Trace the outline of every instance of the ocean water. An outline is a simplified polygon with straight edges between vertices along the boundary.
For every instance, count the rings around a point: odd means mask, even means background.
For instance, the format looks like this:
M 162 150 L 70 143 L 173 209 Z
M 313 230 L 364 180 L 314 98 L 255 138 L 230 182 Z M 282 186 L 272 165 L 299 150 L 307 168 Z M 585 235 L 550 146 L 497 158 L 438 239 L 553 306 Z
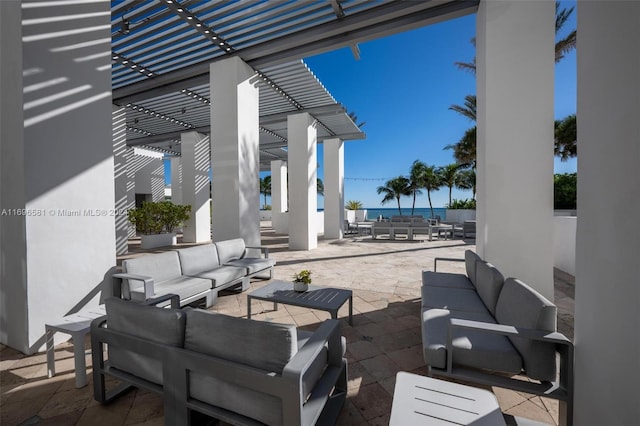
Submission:
M 366 208 L 367 212 L 367 220 L 374 221 L 381 215 L 386 219 L 399 214 L 398 207 L 394 208 Z M 425 218 L 431 218 L 431 212 L 430 208 L 415 208 L 413 214 L 414 215 L 421 215 Z M 445 221 L 446 219 L 446 208 L 438 208 L 434 207 L 433 212 L 434 216 L 440 216 L 440 220 Z M 406 208 L 402 207 L 402 215 L 411 216 L 411 208 Z

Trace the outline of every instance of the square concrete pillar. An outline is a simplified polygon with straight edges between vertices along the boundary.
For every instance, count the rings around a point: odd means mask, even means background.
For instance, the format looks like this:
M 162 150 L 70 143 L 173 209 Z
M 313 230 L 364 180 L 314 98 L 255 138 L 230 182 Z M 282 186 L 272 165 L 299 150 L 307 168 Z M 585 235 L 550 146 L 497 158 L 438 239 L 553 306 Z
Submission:
M 288 232 L 287 224 L 288 198 L 288 167 L 286 162 L 281 160 L 275 160 L 271 162 L 271 190 L 272 212 L 272 225 L 275 231 L 280 233 L 284 233 Z
M 256 246 L 260 244 L 259 144 L 259 93 L 255 71 L 238 57 L 231 58 L 213 63 L 210 69 L 211 89 L 211 148 L 213 208 L 212 221 L 213 240 L 217 241 L 242 237 L 248 246 Z
M 317 133 L 315 119 L 307 113 L 288 115 L 288 154 L 289 176 L 289 212 L 288 216 L 289 236 L 289 248 L 293 250 L 309 250 L 317 247 L 317 150 Z
M 555 3 L 551 1 L 517 1 L 487 0 L 480 3 L 477 18 L 477 155 L 478 169 L 477 248 L 481 257 L 496 265 L 504 275 L 518 277 L 553 302 L 553 207 L 554 55 Z
M 126 113 L 125 109 L 114 105 L 112 117 L 113 127 L 113 145 L 115 188 L 115 199 L 116 255 L 124 254 L 128 252 L 128 239 L 135 234 L 135 230 L 128 218 L 126 212 L 135 207 L 133 175 L 127 168 L 127 164 L 128 158 L 132 155 L 133 149 L 127 146 L 126 141 Z
M 578 185 L 575 306 L 575 425 L 631 425 L 640 423 L 640 410 L 638 386 L 640 379 L 640 280 L 638 272 L 640 229 L 637 224 L 640 207 L 640 174 L 637 169 L 640 158 L 640 132 L 637 122 L 637 107 L 640 100 L 640 24 L 640 3 L 624 1 L 590 2 L 579 3 L 577 10 L 578 41 L 577 50 L 577 95 Z
M 182 199 L 182 157 L 178 156 L 170 157 L 171 179 L 171 201 L 175 204 L 183 204 Z
M 0 1 L 0 195 L 3 208 L 10 211 L 0 217 L 0 313 L 0 342 L 30 355 L 45 344 L 45 325 L 83 307 L 97 306 L 102 291 L 110 288 L 110 274 L 115 265 L 114 170 L 113 132 L 110 72 L 99 71 L 104 68 L 110 69 L 111 57 L 102 53 L 110 51 L 110 2 L 84 3 L 81 10 L 91 18 L 62 21 L 48 18 L 76 15 L 79 6 L 66 2 L 30 3 L 31 7 L 24 7 L 26 2 Z M 60 52 L 55 49 L 84 42 L 88 38 L 105 42 L 69 52 Z M 73 59 L 93 56 L 94 60 L 78 62 Z M 51 95 L 64 93 L 65 97 L 55 98 Z M 32 25 L 21 25 L 29 19 Z
M 133 174 L 134 186 L 134 192 L 138 198 L 144 194 L 146 201 L 151 201 L 156 202 L 164 200 L 164 165 L 163 160 L 164 154 L 158 152 L 140 148 L 134 148 L 133 153 L 129 158 L 128 168 L 129 172 Z
M 193 243 L 207 242 L 211 240 L 210 191 L 209 179 L 210 157 L 210 150 L 209 137 L 195 132 L 181 133 L 182 167 L 182 192 L 183 204 L 192 206 L 189 220 L 185 222 L 183 230 L 183 241 Z
M 324 238 L 335 239 L 339 239 L 343 237 L 344 220 L 344 150 L 343 141 L 338 138 L 324 140 L 323 144 L 324 154 Z

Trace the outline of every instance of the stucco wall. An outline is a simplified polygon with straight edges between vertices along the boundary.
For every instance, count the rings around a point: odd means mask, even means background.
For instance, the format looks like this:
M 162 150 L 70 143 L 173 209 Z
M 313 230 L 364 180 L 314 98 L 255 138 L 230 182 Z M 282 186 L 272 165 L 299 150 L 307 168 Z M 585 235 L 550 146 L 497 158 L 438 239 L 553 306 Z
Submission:
M 554 267 L 575 276 L 576 242 L 577 217 L 563 216 L 554 216 L 553 220 L 554 236 Z
M 2 6 L 2 57 L 12 59 L 1 63 L 4 86 L 6 75 L 15 89 L 12 94 L 13 109 L 22 109 L 24 120 L 13 124 L 9 135 L 2 134 L 2 147 L 14 144 L 13 153 L 20 151 L 23 157 L 15 156 L 11 169 L 2 168 L 3 195 L 7 190 L 20 205 L 3 205 L 3 208 L 22 209 L 29 213 L 22 219 L 24 225 L 2 240 L 3 270 L 22 275 L 9 281 L 2 277 L 2 300 L 10 300 L 11 310 L 2 322 L 2 342 L 28 354 L 44 345 L 44 324 L 89 305 L 97 304 L 105 280 L 115 263 L 114 168 L 112 134 L 111 55 L 97 55 L 110 49 L 110 6 L 108 2 L 84 4 L 83 9 L 90 16 L 73 20 L 45 19 L 76 14 L 78 6 L 62 2 L 49 4 L 39 3 L 1 2 Z M 105 42 L 76 47 L 88 38 Z M 3 255 L 17 248 L 9 259 Z M 17 69 L 23 79 L 12 76 Z

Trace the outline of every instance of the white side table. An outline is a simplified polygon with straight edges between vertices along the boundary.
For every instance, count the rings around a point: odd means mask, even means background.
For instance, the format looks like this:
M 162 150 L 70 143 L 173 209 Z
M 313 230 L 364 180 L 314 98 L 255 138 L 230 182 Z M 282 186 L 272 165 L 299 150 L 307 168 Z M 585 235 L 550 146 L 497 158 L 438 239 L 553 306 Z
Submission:
M 506 424 L 495 396 L 490 392 L 485 390 L 404 372 L 398 372 L 396 379 L 391 416 L 389 426 L 423 425 L 443 425 L 447 424 L 482 426 L 501 426 Z
M 97 318 L 106 315 L 104 304 L 94 308 L 81 311 L 71 315 L 66 316 L 55 323 L 45 324 L 46 336 L 47 364 L 49 379 L 55 375 L 54 333 L 61 332 L 71 335 L 73 343 L 76 388 L 81 388 L 87 384 L 86 370 L 85 349 L 84 345 L 85 337 L 90 331 L 90 326 L 92 321 Z

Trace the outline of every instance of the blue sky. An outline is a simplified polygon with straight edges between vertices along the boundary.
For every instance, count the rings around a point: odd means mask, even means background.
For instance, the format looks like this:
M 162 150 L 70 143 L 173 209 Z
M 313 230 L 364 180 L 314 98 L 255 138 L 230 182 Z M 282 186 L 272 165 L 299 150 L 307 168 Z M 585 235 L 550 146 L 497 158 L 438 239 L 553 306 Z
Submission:
M 307 64 L 334 97 L 361 120 L 367 123 L 361 128 L 367 135 L 366 140 L 345 141 L 345 201 L 358 200 L 367 208 L 381 207 L 380 198 L 375 189 L 389 179 L 401 175 L 407 175 L 412 162 L 417 159 L 431 165 L 442 166 L 454 162 L 452 151 L 443 149 L 446 145 L 456 143 L 473 123 L 466 118 L 448 109 L 451 104 L 462 104 L 466 94 L 475 94 L 475 76 L 455 68 L 454 61 L 471 61 L 476 51 L 470 42 L 475 33 L 475 14 L 377 40 L 359 44 L 361 60 L 355 60 L 349 47 L 304 59 Z M 576 112 L 576 59 L 574 51 L 556 65 L 555 118 L 561 118 Z M 432 193 L 433 207 L 443 207 L 448 201 L 448 188 Z M 576 159 L 563 163 L 555 159 L 555 173 L 576 172 Z M 462 199 L 471 198 L 471 191 L 454 190 L 453 198 Z M 318 147 L 319 177 L 323 178 L 322 145 Z M 416 207 L 429 207 L 425 193 L 417 198 Z M 576 27 L 575 11 L 566 27 L 566 32 Z M 402 199 L 402 207 L 410 207 L 410 198 Z M 576 2 L 562 2 L 563 6 L 571 6 Z M 318 205 L 323 207 L 323 199 L 319 196 Z M 383 207 L 395 207 L 390 203 Z M 261 176 L 270 174 L 264 171 Z

